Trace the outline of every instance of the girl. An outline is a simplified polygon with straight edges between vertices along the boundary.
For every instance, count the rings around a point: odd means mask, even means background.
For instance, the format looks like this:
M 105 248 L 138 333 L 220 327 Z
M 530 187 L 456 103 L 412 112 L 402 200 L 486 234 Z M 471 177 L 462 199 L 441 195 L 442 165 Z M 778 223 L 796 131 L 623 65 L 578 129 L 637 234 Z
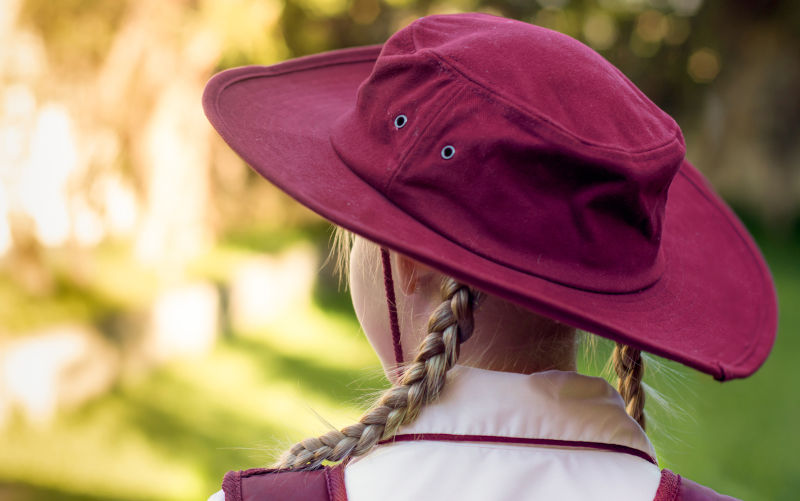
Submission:
M 409 499 L 609 499 L 620 500 L 727 499 L 659 467 L 645 430 L 642 349 L 675 360 L 723 380 L 751 375 L 765 360 L 773 343 L 777 321 L 776 298 L 769 270 L 749 234 L 701 175 L 687 161 L 679 127 L 601 56 L 569 37 L 524 23 L 480 13 L 423 17 L 395 34 L 383 45 L 331 51 L 270 66 L 237 68 L 215 76 L 205 89 L 204 110 L 217 131 L 253 168 L 305 205 L 358 236 L 340 232 L 340 241 L 351 242 L 349 280 L 357 316 L 393 384 L 356 424 L 295 444 L 273 469 L 228 473 L 215 500 L 272 499 L 404 500 Z M 576 327 L 616 341 L 612 364 L 619 376 L 618 393 L 601 379 L 575 373 Z

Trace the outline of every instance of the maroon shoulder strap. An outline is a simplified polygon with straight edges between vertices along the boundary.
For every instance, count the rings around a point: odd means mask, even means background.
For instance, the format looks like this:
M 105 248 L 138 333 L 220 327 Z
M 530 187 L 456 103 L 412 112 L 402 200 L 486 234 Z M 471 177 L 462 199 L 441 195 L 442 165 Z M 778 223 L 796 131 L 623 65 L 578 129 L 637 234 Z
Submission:
M 240 471 L 231 471 L 225 475 L 222 486 L 226 501 L 347 501 L 343 472 L 343 466 L 337 465 L 310 471 L 291 471 L 259 468 Z
M 734 498 L 719 494 L 709 488 L 687 479 L 683 478 L 667 469 L 663 469 L 661 473 L 661 480 L 654 501 L 739 501 Z

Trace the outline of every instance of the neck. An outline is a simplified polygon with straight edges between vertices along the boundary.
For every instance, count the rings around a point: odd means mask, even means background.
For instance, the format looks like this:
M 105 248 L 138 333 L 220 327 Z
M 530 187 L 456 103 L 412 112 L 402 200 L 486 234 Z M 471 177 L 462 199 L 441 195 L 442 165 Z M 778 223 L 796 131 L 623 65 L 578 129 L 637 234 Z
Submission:
M 528 374 L 550 370 L 576 371 L 577 334 L 575 329 L 547 317 L 542 316 L 492 295 L 486 294 L 481 300 L 479 306 L 473 311 L 474 327 L 472 336 L 460 346 L 458 364 L 487 370 Z M 419 343 L 425 336 L 431 314 L 442 302 L 439 288 L 433 287 L 441 281 L 440 276 L 419 284 L 419 290 L 413 294 L 398 295 L 400 328 L 406 361 L 411 360 Z M 387 350 L 380 353 L 390 379 L 394 363 Z M 392 340 L 385 334 L 389 329 L 382 329 L 383 340 Z
M 488 370 L 528 374 L 550 370 L 576 371 L 577 334 L 575 329 L 492 296 L 487 296 L 475 313 L 475 327 L 472 337 L 462 344 L 459 364 Z

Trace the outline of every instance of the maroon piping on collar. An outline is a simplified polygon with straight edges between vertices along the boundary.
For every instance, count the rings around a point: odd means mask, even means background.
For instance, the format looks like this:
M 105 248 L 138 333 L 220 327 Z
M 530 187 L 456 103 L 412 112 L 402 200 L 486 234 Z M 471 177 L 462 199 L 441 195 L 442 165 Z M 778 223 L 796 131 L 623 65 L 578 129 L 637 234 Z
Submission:
M 379 442 L 381 444 L 409 441 L 433 441 L 511 443 L 529 445 L 540 445 L 558 447 L 571 447 L 595 449 L 630 454 L 657 465 L 657 461 L 648 454 L 640 450 L 623 445 L 598 442 L 561 440 L 553 439 L 518 437 L 475 435 L 467 435 L 432 433 L 421 433 L 419 434 L 404 434 L 396 435 L 392 438 Z
M 381 254 L 384 276 L 384 282 L 388 308 L 395 358 L 398 368 L 403 362 L 403 356 L 397 312 L 396 301 L 394 290 L 389 251 L 385 247 L 381 247 Z

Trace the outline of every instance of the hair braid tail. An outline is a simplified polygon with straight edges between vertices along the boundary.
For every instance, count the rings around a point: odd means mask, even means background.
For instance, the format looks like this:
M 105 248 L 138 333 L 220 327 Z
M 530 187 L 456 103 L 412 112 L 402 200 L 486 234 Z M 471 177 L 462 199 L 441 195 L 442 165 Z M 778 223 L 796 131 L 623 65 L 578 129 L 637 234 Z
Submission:
M 421 343 L 414 359 L 407 367 L 398 382 L 382 394 L 377 401 L 356 423 L 340 430 L 333 430 L 319 437 L 308 438 L 296 444 L 283 454 L 275 468 L 304 470 L 317 468 L 324 461 L 339 461 L 366 453 L 381 440 L 395 435 L 399 427 L 416 419 L 423 406 L 436 399 L 444 386 L 447 372 L 456 363 L 459 353 L 460 341 L 469 337 L 474 326 L 472 314 L 477 293 L 451 278 L 444 277 L 441 287 L 442 301 L 430 316 L 427 334 Z
M 641 355 L 641 350 L 617 342 L 612 355 L 614 369 L 618 376 L 618 383 L 617 387 L 625 402 L 627 413 L 637 421 L 644 430 L 646 423 L 644 412 L 645 398 L 645 391 L 642 382 L 644 371 L 644 362 Z

